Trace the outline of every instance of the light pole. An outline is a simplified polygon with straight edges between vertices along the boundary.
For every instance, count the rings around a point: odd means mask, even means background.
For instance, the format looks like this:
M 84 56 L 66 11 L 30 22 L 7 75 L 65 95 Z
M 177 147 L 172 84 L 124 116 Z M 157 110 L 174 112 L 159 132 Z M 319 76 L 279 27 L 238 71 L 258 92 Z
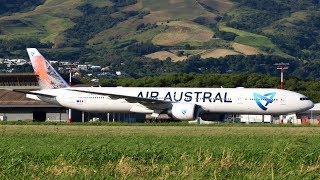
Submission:
M 288 69 L 289 65 L 290 65 L 289 63 L 285 63 L 281 62 L 282 63 L 276 63 L 273 65 L 277 66 L 277 69 L 280 69 L 281 80 L 280 83 L 280 89 L 284 89 L 284 75 L 283 75 L 285 70 Z
M 273 65 L 277 66 L 277 69 L 280 69 L 281 80 L 280 83 L 280 89 L 284 89 L 284 77 L 283 79 L 284 75 L 284 72 L 287 68 L 288 70 L 289 64 L 290 63 L 286 63 L 280 62 L 282 63 L 276 63 Z M 283 124 L 283 115 L 280 115 L 280 123 Z

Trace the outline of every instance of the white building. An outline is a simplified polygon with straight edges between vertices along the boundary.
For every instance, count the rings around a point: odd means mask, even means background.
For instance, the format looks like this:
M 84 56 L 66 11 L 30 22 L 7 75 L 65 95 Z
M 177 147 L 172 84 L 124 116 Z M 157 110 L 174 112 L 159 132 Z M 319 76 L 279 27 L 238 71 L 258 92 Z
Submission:
M 240 118 L 240 122 L 245 123 L 272 123 L 273 117 L 272 115 L 240 115 L 239 118 Z
M 78 65 L 78 69 L 80 70 L 87 71 L 88 69 L 88 65 Z
M 91 66 L 90 68 L 95 71 L 100 71 L 101 70 L 101 66 Z

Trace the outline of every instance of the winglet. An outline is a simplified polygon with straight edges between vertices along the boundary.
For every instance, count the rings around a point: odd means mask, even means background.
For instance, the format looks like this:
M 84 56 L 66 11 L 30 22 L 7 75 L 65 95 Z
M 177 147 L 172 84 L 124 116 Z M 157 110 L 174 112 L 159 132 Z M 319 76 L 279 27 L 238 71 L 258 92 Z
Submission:
M 70 86 L 66 83 L 66 82 L 59 74 L 50 64 L 39 52 L 36 48 L 27 48 L 27 51 L 33 67 L 34 71 L 34 72 L 38 77 L 38 81 L 41 88 L 42 89 L 50 89 L 65 88 Z

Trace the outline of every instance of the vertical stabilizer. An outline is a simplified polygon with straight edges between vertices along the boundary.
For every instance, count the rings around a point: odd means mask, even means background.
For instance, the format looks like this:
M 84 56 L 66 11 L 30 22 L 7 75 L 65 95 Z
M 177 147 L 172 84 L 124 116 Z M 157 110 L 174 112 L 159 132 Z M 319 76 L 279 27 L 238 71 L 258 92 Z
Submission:
M 27 48 L 27 51 L 33 67 L 34 71 L 34 72 L 38 77 L 39 84 L 42 90 L 43 89 L 51 89 L 64 88 L 69 87 L 69 86 L 63 78 L 57 72 L 50 64 L 39 52 L 36 48 Z

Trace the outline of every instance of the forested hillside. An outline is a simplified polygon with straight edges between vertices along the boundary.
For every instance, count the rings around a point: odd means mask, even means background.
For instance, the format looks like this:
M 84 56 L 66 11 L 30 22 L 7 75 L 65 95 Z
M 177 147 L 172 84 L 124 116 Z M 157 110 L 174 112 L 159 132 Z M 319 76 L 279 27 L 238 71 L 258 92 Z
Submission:
M 10 15 L 13 13 L 20 12 L 24 12 L 32 10 L 36 7 L 44 2 L 45 0 L 8 0 L 0 0 L 0 6 L 1 4 L 0 12 L 0 16 L 3 15 Z
M 226 25 L 234 28 L 265 35 L 271 39 L 278 47 L 286 53 L 302 59 L 319 59 L 320 55 L 319 51 L 320 47 L 319 37 L 320 33 L 320 1 L 316 0 L 235 0 L 238 4 L 238 8 L 226 14 L 225 19 Z
M 275 75 L 279 73 L 272 64 L 279 62 L 290 62 L 289 75 L 301 78 L 320 79 L 319 67 L 320 63 L 320 4 L 318 0 L 184 0 L 177 1 L 167 0 L 96 0 L 92 1 L 70 0 L 61 1 L 45 0 L 9 0 L 0 0 L 0 58 L 28 58 L 24 48 L 31 47 L 39 48 L 43 54 L 51 60 L 90 62 L 99 65 L 112 67 L 112 71 L 121 71 L 129 77 L 140 77 L 148 75 L 158 75 L 171 72 L 220 73 L 259 73 Z

